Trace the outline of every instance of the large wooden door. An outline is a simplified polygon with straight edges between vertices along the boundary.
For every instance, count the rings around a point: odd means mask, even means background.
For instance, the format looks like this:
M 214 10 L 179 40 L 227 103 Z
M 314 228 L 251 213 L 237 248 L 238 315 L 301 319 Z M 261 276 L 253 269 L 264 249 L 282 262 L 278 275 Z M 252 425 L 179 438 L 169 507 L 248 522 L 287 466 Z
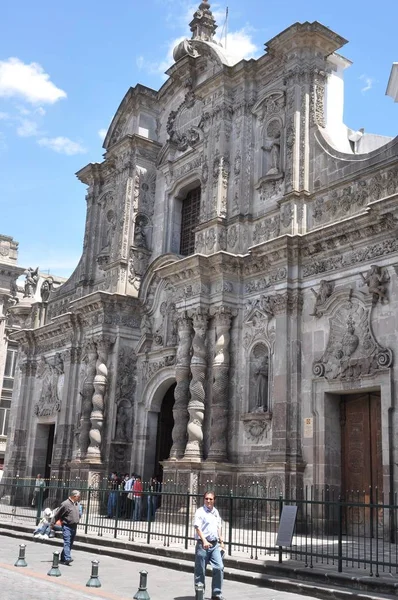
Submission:
M 382 454 L 381 431 L 381 402 L 379 393 L 369 393 L 358 395 L 348 395 L 341 398 L 342 445 L 342 495 L 348 502 L 359 503 L 382 502 Z M 370 513 L 369 509 L 362 507 L 349 506 L 346 512 L 346 524 L 362 528 L 369 524 Z

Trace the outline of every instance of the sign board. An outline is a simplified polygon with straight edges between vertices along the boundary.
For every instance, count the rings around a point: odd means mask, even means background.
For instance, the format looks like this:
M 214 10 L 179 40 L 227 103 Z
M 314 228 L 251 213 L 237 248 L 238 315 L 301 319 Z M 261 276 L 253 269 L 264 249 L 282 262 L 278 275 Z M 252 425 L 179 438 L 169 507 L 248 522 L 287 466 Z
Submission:
M 306 418 L 304 418 L 304 438 L 312 438 L 313 436 L 313 419 L 308 417 Z
M 296 520 L 297 512 L 297 506 L 284 505 L 286 506 L 283 506 L 278 532 L 276 543 L 277 546 L 291 546 L 294 529 Z

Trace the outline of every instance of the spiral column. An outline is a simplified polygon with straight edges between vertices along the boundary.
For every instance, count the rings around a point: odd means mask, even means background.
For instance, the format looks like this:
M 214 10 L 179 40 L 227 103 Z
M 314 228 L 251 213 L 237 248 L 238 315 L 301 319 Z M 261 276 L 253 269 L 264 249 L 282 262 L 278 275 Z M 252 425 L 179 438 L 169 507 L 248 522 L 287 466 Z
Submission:
M 190 372 L 190 355 L 192 339 L 192 322 L 185 311 L 178 319 L 177 323 L 179 340 L 176 357 L 176 386 L 174 392 L 175 401 L 173 409 L 174 425 L 172 432 L 172 439 L 173 443 L 170 453 L 170 460 L 177 460 L 183 457 L 187 439 L 187 426 L 189 418 L 188 407 Z
M 78 438 L 77 439 L 77 452 L 76 457 L 83 459 L 85 458 L 89 444 L 89 433 L 91 426 L 90 416 L 92 411 L 92 398 L 94 390 L 94 379 L 96 372 L 97 349 L 95 341 L 91 340 L 86 342 L 84 349 L 85 353 L 84 359 L 86 363 L 86 375 L 84 379 L 81 395 L 82 399 Z
M 184 460 L 200 462 L 202 457 L 203 428 L 205 391 L 204 386 L 206 374 L 206 336 L 208 315 L 199 310 L 193 316 L 193 322 L 194 336 L 192 344 L 191 374 L 192 378 L 189 385 L 190 397 L 188 404 L 189 419 L 187 429 L 188 439 L 187 444 L 185 449 Z
M 230 343 L 230 331 L 232 314 L 230 310 L 224 307 L 220 307 L 214 316 L 216 333 L 215 355 L 213 362 L 213 376 L 214 378 L 212 392 L 211 418 L 210 437 L 210 446 L 207 460 L 219 462 L 223 462 L 227 461 L 228 428 L 228 395 L 229 391 L 228 376 L 230 357 L 229 349 Z
M 105 399 L 104 401 L 108 378 L 108 372 L 107 363 L 109 351 L 112 342 L 107 338 L 99 338 L 96 342 L 98 356 L 96 362 L 96 372 L 93 383 L 94 391 L 92 398 L 92 410 L 90 416 L 91 428 L 89 433 L 90 443 L 87 453 L 87 458 L 92 460 L 101 461 L 101 454 L 102 432 L 104 417 Z

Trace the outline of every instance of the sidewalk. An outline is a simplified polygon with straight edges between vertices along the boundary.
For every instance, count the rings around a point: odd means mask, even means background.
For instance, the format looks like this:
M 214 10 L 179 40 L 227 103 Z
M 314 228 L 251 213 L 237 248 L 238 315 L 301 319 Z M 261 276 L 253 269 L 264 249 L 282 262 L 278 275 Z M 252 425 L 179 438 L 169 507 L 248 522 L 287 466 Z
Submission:
M 116 598 L 132 598 L 138 589 L 140 569 L 148 570 L 148 589 L 151 600 L 174 598 L 176 590 L 183 584 L 184 594 L 177 593 L 178 600 L 193 598 L 193 550 L 152 545 L 145 545 L 102 537 L 81 534 L 76 537 L 74 552 L 80 558 L 73 563 L 73 568 L 63 567 L 61 573 L 77 582 L 76 573 L 84 586 L 90 575 L 91 560 L 100 559 L 100 581 L 104 577 L 108 581 L 108 564 L 117 564 L 119 570 L 116 580 L 112 574 L 109 589 L 104 586 L 100 589 L 119 594 Z M 398 597 L 398 584 L 395 578 L 364 576 L 364 572 L 338 574 L 329 567 L 320 565 L 312 569 L 303 567 L 303 563 L 287 560 L 279 565 L 275 560 L 255 561 L 243 558 L 226 557 L 225 562 L 225 596 L 230 600 L 237 599 L 236 586 L 242 585 L 245 589 L 240 591 L 239 598 L 265 598 L 266 593 L 271 593 L 270 598 L 276 599 L 279 592 L 283 594 L 280 600 L 287 600 L 288 594 L 293 593 L 317 598 L 352 599 L 389 598 Z M 43 542 L 32 537 L 31 529 L 19 526 L 6 527 L 1 523 L 0 566 L 4 568 L 4 564 L 13 565 L 18 555 L 18 547 L 21 542 L 27 544 L 27 564 L 40 566 L 40 560 L 47 560 L 45 567 L 41 566 L 41 572 L 45 574 L 51 565 L 52 552 L 62 549 L 62 540 L 56 539 Z M 9 548 L 6 554 L 8 562 L 4 558 L 5 547 Z M 151 574 L 155 574 L 155 581 L 151 582 Z M 90 589 L 84 587 L 85 594 Z

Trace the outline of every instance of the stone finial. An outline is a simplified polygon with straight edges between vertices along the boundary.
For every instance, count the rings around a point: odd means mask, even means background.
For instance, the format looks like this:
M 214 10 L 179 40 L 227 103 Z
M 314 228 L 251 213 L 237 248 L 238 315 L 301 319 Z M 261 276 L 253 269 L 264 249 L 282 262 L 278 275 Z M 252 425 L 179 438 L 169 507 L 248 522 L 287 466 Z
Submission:
M 214 17 L 210 8 L 210 2 L 204 1 L 200 3 L 199 7 L 194 14 L 193 19 L 190 24 L 190 28 L 192 32 L 192 39 L 204 41 L 212 41 L 217 27 Z

